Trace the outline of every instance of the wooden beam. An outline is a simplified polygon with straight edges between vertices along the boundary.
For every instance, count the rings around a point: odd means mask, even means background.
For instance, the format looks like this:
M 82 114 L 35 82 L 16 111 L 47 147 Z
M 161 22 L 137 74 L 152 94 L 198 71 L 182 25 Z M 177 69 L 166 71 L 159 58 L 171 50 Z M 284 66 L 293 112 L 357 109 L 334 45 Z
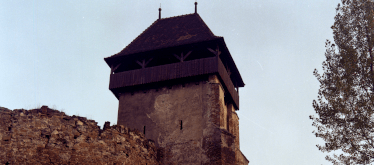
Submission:
M 112 74 L 118 69 L 121 64 L 120 62 L 119 64 L 117 64 L 114 68 L 113 66 L 115 65 L 112 65 L 111 70 L 111 74 Z
M 151 58 L 148 60 L 146 62 L 144 58 L 142 61 L 137 61 L 139 60 L 135 61 L 143 68 L 145 68 L 148 64 L 153 58 Z
M 227 64 L 226 69 L 226 70 L 229 76 L 231 76 L 231 72 Z
M 181 61 L 179 62 L 184 62 L 185 59 L 190 55 L 192 51 L 190 51 L 185 55 L 183 55 L 183 51 L 180 56 L 179 56 L 175 54 L 172 54 L 179 60 Z
M 192 51 L 189 51 L 183 58 L 182 56 L 183 60 L 182 62 L 190 55 Z
M 183 61 L 181 57 L 175 54 L 173 54 L 181 63 Z M 183 53 L 182 52 L 182 54 L 183 54 Z
M 118 69 L 121 64 L 120 62 L 113 70 L 114 73 L 117 69 Z
M 145 66 L 149 64 L 149 62 L 154 58 L 150 58 L 145 64 Z
M 221 51 L 219 49 L 218 44 L 216 50 L 210 49 L 212 48 L 207 48 L 207 49 L 218 57 L 221 53 Z
M 140 62 L 137 60 L 136 62 L 143 68 L 145 68 L 145 60 L 143 60 Z

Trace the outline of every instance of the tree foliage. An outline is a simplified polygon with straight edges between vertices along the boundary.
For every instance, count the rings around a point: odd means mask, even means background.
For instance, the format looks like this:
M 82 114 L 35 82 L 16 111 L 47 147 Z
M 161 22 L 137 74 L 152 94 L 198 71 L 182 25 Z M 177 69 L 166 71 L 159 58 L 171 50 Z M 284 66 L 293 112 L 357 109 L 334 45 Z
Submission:
M 321 138 L 325 141 L 325 145 L 316 145 L 321 152 L 342 151 L 341 155 L 326 156 L 326 159 L 335 164 L 368 164 L 374 161 L 374 77 L 373 65 L 374 59 L 374 23 L 373 0 L 342 0 L 341 4 L 337 5 L 334 25 L 332 26 L 334 38 L 334 43 L 328 40 L 326 42 L 326 59 L 322 64 L 324 73 L 321 76 L 316 69 L 314 74 L 320 83 L 320 87 L 317 100 L 313 100 L 313 106 L 318 116 L 310 116 L 317 130 L 313 132 L 315 136 Z

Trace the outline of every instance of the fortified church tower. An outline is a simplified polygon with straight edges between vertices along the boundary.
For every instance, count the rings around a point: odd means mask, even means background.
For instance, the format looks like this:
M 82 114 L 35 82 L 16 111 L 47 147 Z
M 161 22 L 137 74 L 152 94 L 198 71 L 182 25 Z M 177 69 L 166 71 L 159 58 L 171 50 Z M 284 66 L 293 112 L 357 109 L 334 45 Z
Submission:
M 118 118 L 117 124 L 121 124 L 133 129 L 137 129 L 145 134 L 146 138 L 153 140 L 157 146 L 161 147 L 160 153 L 162 164 L 248 164 L 248 161 L 241 152 L 239 146 L 239 125 L 238 116 L 235 111 L 239 109 L 239 87 L 244 87 L 244 83 L 225 43 L 223 37 L 215 36 L 197 13 L 196 9 L 197 4 L 195 1 L 195 13 L 168 18 L 161 18 L 161 7 L 159 11 L 159 18 L 120 52 L 104 59 L 111 69 L 109 88 L 119 101 Z

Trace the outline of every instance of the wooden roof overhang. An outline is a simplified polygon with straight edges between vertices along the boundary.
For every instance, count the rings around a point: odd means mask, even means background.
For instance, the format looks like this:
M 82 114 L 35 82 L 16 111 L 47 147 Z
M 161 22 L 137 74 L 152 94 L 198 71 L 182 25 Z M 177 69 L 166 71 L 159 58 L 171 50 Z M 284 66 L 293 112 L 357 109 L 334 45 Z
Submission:
M 216 37 L 218 38 L 203 41 L 186 44 L 180 45 L 176 45 L 172 47 L 167 47 L 143 52 L 139 52 L 132 54 L 124 55 L 118 54 L 115 56 L 108 57 L 104 59 L 108 66 L 113 69 L 117 66 L 121 64 L 126 66 L 126 63 L 130 63 L 140 59 L 148 59 L 165 56 L 171 52 L 175 53 L 181 50 L 191 50 L 193 51 L 197 49 L 205 49 L 209 48 L 214 50 L 218 49 L 221 53 L 219 56 L 221 60 L 225 65 L 227 70 L 229 70 L 230 74 L 230 78 L 231 78 L 235 87 L 244 87 L 244 82 L 237 67 L 224 41 L 224 37 Z
M 155 83 L 191 77 L 212 74 L 218 74 L 229 99 L 234 103 L 235 109 L 239 110 L 239 104 L 238 87 L 244 87 L 244 83 L 225 43 L 223 37 L 217 37 L 217 38 L 210 40 L 182 45 L 149 51 L 136 53 L 127 55 L 118 55 L 106 58 L 105 59 L 106 63 L 113 69 L 115 67 L 125 63 L 134 62 L 139 59 L 155 58 L 174 51 L 189 50 L 195 51 L 204 50 L 210 50 L 211 56 L 187 61 L 168 64 L 120 72 L 111 72 L 109 88 L 118 99 L 120 93 L 124 88 L 135 87 Z M 218 56 L 214 54 L 220 52 Z

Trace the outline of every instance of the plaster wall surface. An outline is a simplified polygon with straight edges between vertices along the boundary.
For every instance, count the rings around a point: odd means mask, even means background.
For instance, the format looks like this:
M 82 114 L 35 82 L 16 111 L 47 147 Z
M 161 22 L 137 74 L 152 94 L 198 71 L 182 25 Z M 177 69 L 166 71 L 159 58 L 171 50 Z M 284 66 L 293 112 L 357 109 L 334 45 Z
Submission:
M 146 138 L 154 140 L 157 145 L 165 149 L 164 154 L 165 159 L 165 164 L 173 163 L 182 164 L 201 164 L 201 162 L 210 162 L 202 146 L 202 139 L 207 123 L 206 119 L 210 117 L 207 113 L 206 96 L 208 83 L 203 81 L 196 81 L 182 84 L 178 84 L 171 86 L 165 86 L 155 89 L 146 89 L 138 91 L 122 93 L 119 99 L 118 124 L 126 125 L 131 128 L 135 128 L 144 133 Z
M 165 86 L 158 89 L 148 89 L 132 93 L 130 92 L 121 94 L 119 101 L 118 124 L 126 125 L 130 127 L 135 128 L 144 133 L 147 138 L 154 139 L 157 145 L 165 147 L 169 143 L 182 143 L 193 140 L 199 140 L 203 133 L 203 129 L 206 123 L 203 119 L 204 99 L 202 94 L 205 89 L 203 84 L 188 83 L 183 86 L 181 84 L 170 87 Z

